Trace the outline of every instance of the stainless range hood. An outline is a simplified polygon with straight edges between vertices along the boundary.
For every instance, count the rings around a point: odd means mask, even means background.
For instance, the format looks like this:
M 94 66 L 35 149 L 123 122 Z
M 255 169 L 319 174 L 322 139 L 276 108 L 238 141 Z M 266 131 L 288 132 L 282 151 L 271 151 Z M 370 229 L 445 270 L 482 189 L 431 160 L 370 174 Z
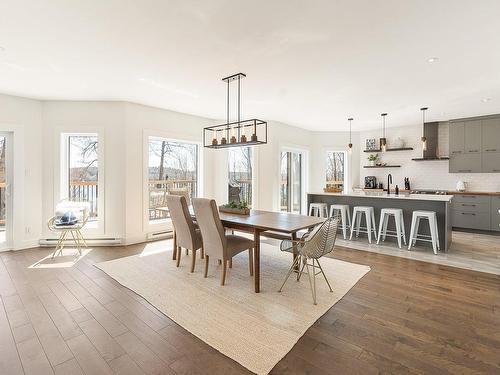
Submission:
M 439 156 L 437 155 L 439 135 L 439 131 L 438 131 L 440 124 L 445 125 L 445 123 L 441 122 L 428 122 L 424 124 L 423 133 L 427 140 L 427 149 L 422 152 L 423 154 L 421 158 L 413 158 L 412 160 L 416 161 L 435 160 L 449 160 L 449 157 Z

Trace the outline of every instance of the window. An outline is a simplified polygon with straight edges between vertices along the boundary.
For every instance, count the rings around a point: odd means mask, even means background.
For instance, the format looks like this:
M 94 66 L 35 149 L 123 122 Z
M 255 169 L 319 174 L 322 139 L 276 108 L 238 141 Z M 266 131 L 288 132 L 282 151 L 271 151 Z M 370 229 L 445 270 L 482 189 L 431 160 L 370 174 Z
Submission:
M 168 194 L 185 195 L 189 205 L 192 198 L 197 196 L 198 168 L 198 145 L 194 143 L 176 141 L 157 137 L 149 137 L 148 144 L 148 173 L 149 209 L 149 222 L 156 222 L 168 218 L 169 214 L 164 208 L 166 204 L 165 196 Z
M 228 202 L 236 201 L 245 202 L 251 207 L 252 201 L 253 153 L 253 149 L 250 147 L 235 147 L 228 150 Z
M 345 164 L 346 156 L 344 151 L 328 151 L 326 159 L 326 184 L 327 188 L 333 189 L 339 192 L 343 192 L 345 183 Z
M 63 170 L 63 192 L 67 193 L 67 199 L 76 202 L 87 202 L 89 205 L 89 221 L 97 221 L 99 214 L 98 200 L 99 190 L 99 149 L 98 135 L 93 133 L 85 134 L 67 134 L 63 136 L 65 143 L 66 161 L 65 170 Z
M 301 213 L 303 188 L 302 187 L 302 181 L 303 155 L 301 152 L 285 151 L 281 153 L 280 169 L 281 173 L 280 194 L 280 210 L 286 212 Z

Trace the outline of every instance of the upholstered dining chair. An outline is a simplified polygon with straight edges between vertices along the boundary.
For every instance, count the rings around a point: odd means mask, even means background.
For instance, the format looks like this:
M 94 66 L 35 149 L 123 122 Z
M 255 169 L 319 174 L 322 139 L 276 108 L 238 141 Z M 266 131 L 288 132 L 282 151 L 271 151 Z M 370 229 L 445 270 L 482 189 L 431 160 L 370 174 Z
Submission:
M 282 241 L 280 247 L 282 251 L 292 252 L 298 255 L 294 260 L 279 291 L 280 293 L 291 274 L 294 270 L 298 272 L 297 277 L 297 281 L 299 281 L 305 267 L 309 280 L 314 305 L 317 305 L 316 290 L 316 275 L 322 274 L 331 292 L 333 291 L 329 282 L 320 264 L 319 259 L 323 256 L 333 251 L 335 244 L 340 217 L 339 215 L 335 215 L 327 220 L 310 232 L 305 234 L 300 240 L 286 240 Z
M 192 250 L 191 274 L 195 270 L 196 255 L 197 250 L 200 250 L 202 259 L 204 257 L 202 236 L 200 230 L 196 228 L 189 211 L 185 196 L 179 195 L 166 195 L 166 202 L 169 209 L 172 222 L 174 228 L 177 241 L 176 255 L 177 267 L 179 267 L 181 258 L 181 250 L 183 247 L 187 250 Z
M 249 268 L 250 276 L 253 276 L 253 255 L 254 241 L 244 237 L 235 235 L 226 235 L 225 230 L 220 219 L 218 209 L 215 200 L 202 198 L 193 198 L 193 205 L 197 223 L 201 231 L 203 239 L 205 254 L 205 268 L 204 277 L 206 278 L 208 274 L 209 259 L 217 259 L 222 261 L 221 286 L 225 284 L 226 273 L 229 261 L 236 255 L 246 250 L 249 252 Z

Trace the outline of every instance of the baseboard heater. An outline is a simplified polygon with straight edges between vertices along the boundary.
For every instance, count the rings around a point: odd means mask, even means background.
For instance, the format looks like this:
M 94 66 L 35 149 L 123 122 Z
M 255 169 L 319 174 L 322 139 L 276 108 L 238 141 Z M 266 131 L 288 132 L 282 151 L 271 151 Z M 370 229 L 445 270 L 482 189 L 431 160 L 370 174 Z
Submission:
M 85 239 L 85 240 L 88 245 L 101 246 L 108 246 L 119 245 L 123 244 L 123 243 L 122 239 L 118 238 L 93 238 L 91 239 Z M 53 247 L 57 244 L 58 240 L 59 239 L 41 239 L 38 244 L 42 247 Z M 72 243 L 72 240 L 66 240 L 66 243 Z
M 153 241 L 168 238 L 172 238 L 173 236 L 173 231 L 171 230 L 163 230 L 165 231 L 160 231 L 149 233 L 147 235 L 147 241 Z

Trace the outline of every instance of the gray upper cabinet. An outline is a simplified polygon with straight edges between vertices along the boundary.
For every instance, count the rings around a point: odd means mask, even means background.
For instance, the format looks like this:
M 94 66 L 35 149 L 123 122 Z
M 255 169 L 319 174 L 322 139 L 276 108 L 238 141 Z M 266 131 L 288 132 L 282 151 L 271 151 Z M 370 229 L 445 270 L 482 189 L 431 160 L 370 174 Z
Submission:
M 460 154 L 453 154 L 450 156 L 449 167 L 449 173 L 478 173 L 482 171 L 481 168 L 482 161 L 481 158 L 481 153 L 464 153 Z
M 450 157 L 449 170 L 450 173 L 500 173 L 500 116 L 496 115 L 495 117 L 489 116 L 482 119 L 467 119 L 456 121 L 451 121 L 449 129 L 449 153 Z
M 483 152 L 482 155 L 482 171 L 486 173 L 500 173 L 500 152 Z
M 482 152 L 486 153 L 495 152 L 500 152 L 500 118 L 495 118 L 491 119 L 486 119 L 482 121 Z
M 465 152 L 465 122 L 458 122 L 456 123 L 450 123 L 449 132 L 449 149 L 450 157 L 457 154 L 461 154 Z
M 482 149 L 481 145 L 482 139 L 481 134 L 482 124 L 482 120 L 476 120 L 474 121 L 469 121 L 465 122 L 464 131 L 464 147 L 466 153 L 480 153 Z

